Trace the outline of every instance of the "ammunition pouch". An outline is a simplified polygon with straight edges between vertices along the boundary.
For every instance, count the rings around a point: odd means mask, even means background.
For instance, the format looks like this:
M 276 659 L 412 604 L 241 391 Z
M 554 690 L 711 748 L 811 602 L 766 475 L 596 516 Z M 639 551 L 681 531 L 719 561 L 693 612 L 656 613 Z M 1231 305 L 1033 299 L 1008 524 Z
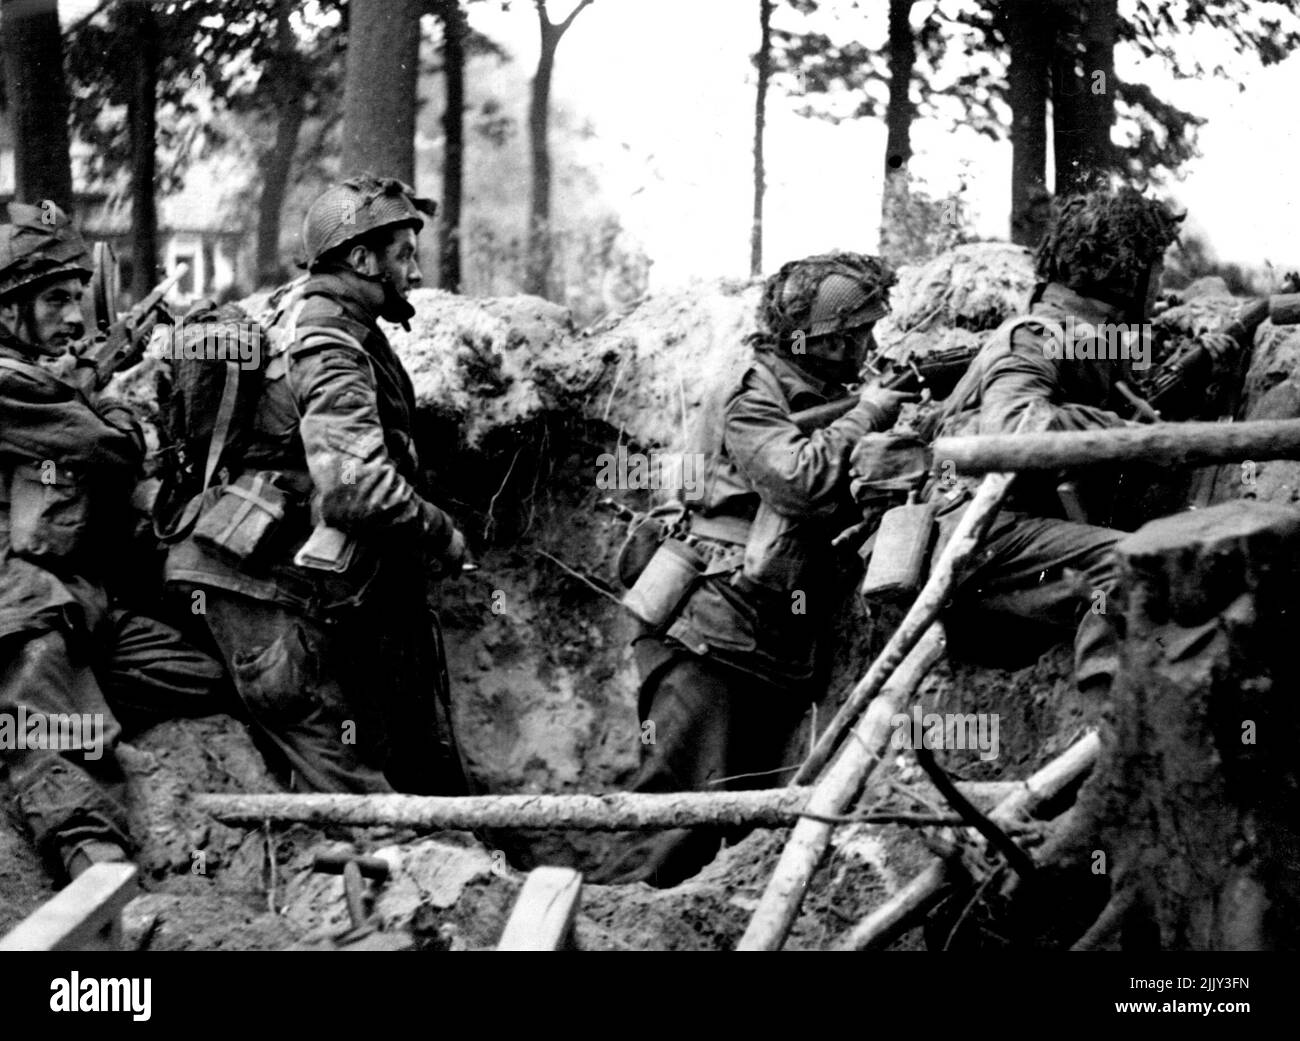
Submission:
M 216 489 L 216 499 L 202 511 L 193 531 L 194 541 L 233 564 L 255 564 L 264 559 L 280 531 L 290 506 L 290 496 L 273 482 L 278 475 L 275 471 L 247 471 L 231 482 Z
M 850 462 L 850 491 L 854 501 L 863 506 L 878 506 L 896 503 L 910 492 L 923 484 L 932 466 L 932 452 L 928 443 L 917 433 L 905 429 L 865 434 L 854 447 Z
M 18 556 L 37 559 L 45 558 L 64 559 L 72 557 L 83 547 L 89 526 L 87 497 L 78 475 L 47 460 L 42 462 L 22 461 L 15 463 L 10 471 L 9 496 L 9 536 L 12 549 Z

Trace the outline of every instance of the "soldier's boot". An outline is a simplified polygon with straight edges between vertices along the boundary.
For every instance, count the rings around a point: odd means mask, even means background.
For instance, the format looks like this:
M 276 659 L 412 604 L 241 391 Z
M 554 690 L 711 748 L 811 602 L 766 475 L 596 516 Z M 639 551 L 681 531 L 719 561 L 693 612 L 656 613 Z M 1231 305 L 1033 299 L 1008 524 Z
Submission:
M 54 873 L 61 872 L 69 881 L 94 862 L 111 859 L 126 860 L 131 847 L 125 811 L 103 786 L 75 765 L 56 755 L 49 755 L 29 767 L 14 785 L 18 809 L 33 838 L 34 843 Z

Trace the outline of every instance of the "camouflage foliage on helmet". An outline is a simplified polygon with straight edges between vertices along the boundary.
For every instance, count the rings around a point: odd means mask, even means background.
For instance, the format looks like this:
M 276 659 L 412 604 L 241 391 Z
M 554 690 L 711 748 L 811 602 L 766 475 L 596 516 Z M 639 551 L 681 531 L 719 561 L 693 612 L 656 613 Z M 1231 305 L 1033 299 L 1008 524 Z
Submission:
M 888 290 L 897 280 L 894 271 L 881 259 L 855 253 L 838 252 L 818 255 L 787 263 L 766 281 L 758 312 L 758 322 L 764 331 L 781 343 L 787 343 L 798 331 L 811 336 L 843 331 L 876 321 L 888 312 Z
M 1177 239 L 1179 226 L 1185 215 L 1175 215 L 1165 203 L 1145 197 L 1131 186 L 1116 190 L 1097 190 L 1056 201 L 1052 222 L 1036 253 L 1037 272 L 1041 280 L 1060 283 L 1085 295 L 1121 302 L 1133 301 L 1144 290 L 1146 277 L 1152 265 L 1161 258 L 1169 245 Z

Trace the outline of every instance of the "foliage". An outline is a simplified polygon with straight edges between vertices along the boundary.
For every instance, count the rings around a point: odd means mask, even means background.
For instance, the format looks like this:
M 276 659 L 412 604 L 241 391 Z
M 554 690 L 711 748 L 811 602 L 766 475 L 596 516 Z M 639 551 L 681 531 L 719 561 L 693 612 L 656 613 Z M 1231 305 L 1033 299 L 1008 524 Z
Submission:
M 923 182 L 909 174 L 891 177 L 886 182 L 879 252 L 894 266 L 921 263 L 959 245 L 975 241 L 965 194 L 968 174 L 963 170 L 960 188 L 945 196 L 936 199 L 924 191 Z
M 1008 19 L 1021 9 L 1034 18 L 1055 17 L 1066 23 L 1084 18 L 1093 0 L 1050 0 L 1022 7 L 993 0 L 916 0 L 912 19 L 918 54 L 912 85 L 918 116 L 960 123 L 996 140 L 1008 137 L 1010 122 L 1006 80 Z M 1242 61 L 1208 63 L 1204 56 L 1218 53 L 1256 60 L 1264 65 L 1276 64 L 1300 46 L 1300 0 L 1125 0 L 1120 6 L 1116 43 L 1163 62 L 1176 78 L 1239 78 Z M 883 13 L 885 5 L 855 0 L 786 0 L 784 12 L 799 28 L 774 29 L 774 59 L 789 93 L 807 100 L 800 114 L 833 121 L 882 115 L 888 80 L 887 52 L 860 44 L 862 20 Z M 1121 133 L 1129 139 L 1119 152 L 1127 175 L 1138 180 L 1176 172 L 1196 152 L 1196 130 L 1205 120 L 1160 98 L 1147 84 L 1122 82 L 1107 86 L 1116 98 Z M 810 22 L 847 15 L 835 37 Z

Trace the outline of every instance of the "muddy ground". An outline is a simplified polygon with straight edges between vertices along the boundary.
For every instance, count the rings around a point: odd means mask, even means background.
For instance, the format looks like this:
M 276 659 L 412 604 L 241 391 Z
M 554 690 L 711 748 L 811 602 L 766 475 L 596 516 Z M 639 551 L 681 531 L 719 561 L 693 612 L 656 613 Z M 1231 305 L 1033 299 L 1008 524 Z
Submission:
M 480 301 L 420 290 L 412 333 L 395 337 L 415 380 L 421 407 L 420 451 L 441 501 L 471 535 L 482 569 L 441 589 L 438 605 L 445 629 L 457 727 L 474 778 L 490 792 L 598 792 L 621 788 L 634 771 L 641 751 L 627 618 L 617 605 L 613 566 L 622 526 L 596 509 L 598 457 L 622 444 L 637 449 L 677 447 L 709 381 L 741 367 L 758 292 L 754 285 L 714 283 L 642 303 L 630 314 L 580 333 L 562 308 L 532 298 Z M 127 939 L 149 949 L 263 949 L 328 946 L 346 922 L 340 879 L 310 873 L 314 852 L 342 847 L 386 857 L 395 869 L 372 905 L 385 930 L 366 942 L 436 949 L 489 949 L 495 944 L 527 868 L 542 863 L 592 864 L 612 840 L 592 835 L 432 835 L 298 826 L 253 832 L 216 825 L 188 807 L 194 791 L 273 791 L 278 787 L 240 722 L 221 716 L 158 726 L 122 746 L 145 891 L 128 909 Z M 976 751 L 946 753 L 946 766 L 960 778 L 988 780 L 1022 778 L 1096 722 L 1104 706 L 1081 703 L 1070 680 L 1067 648 L 1020 647 L 1018 635 L 989 628 L 968 642 L 1001 651 L 1000 667 L 961 662 L 942 665 L 922 689 L 925 710 L 999 713 L 1000 755 L 984 762 Z M 587 886 L 583 895 L 578 942 L 588 949 L 727 949 L 740 937 L 788 832 L 759 830 L 722 853 L 699 877 L 673 889 Z M 1032 283 L 1028 254 L 1015 246 L 969 245 L 903 274 L 893 313 L 877 330 L 882 347 L 895 353 L 978 340 L 1022 303 Z M 902 828 L 855 825 L 838 829 L 833 851 L 815 878 L 787 947 L 822 949 L 909 880 L 932 855 L 918 837 Z M 852 573 L 835 632 L 835 672 L 815 715 L 824 722 L 888 634 L 890 617 L 871 619 L 852 594 Z M 0 932 L 53 892 L 48 878 L 9 814 L 0 823 Z M 1297 343 L 1266 326 L 1259 337 L 1246 408 L 1290 398 Z M 1296 464 L 1261 464 L 1247 486 L 1232 472 L 1215 487 L 1216 499 L 1248 495 L 1288 502 L 1298 497 Z M 1166 329 L 1193 329 L 1233 306 L 1208 284 L 1164 319 Z M 867 802 L 891 782 L 913 780 L 918 768 L 904 758 L 883 770 Z M 1175 480 L 1143 508 L 1159 513 L 1187 490 Z M 149 362 L 125 384 L 137 398 L 148 400 Z M 624 488 L 611 494 L 637 508 L 649 504 L 654 492 Z M 806 750 L 812 714 L 790 744 L 790 763 Z M 915 932 L 897 945 L 919 946 Z

